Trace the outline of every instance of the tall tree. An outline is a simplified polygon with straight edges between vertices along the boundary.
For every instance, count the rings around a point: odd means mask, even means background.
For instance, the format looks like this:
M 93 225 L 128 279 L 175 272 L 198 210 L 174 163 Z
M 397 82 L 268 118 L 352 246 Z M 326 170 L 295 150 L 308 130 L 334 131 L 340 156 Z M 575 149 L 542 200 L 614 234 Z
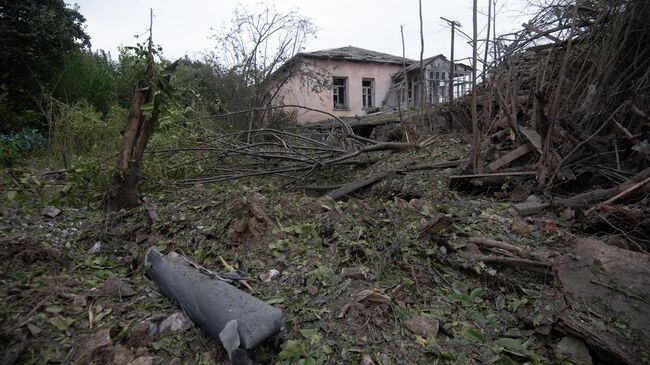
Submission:
M 0 86 L 7 90 L 9 107 L 13 115 L 34 107 L 34 101 L 40 92 L 41 86 L 46 86 L 53 75 L 61 70 L 65 55 L 69 52 L 90 46 L 90 38 L 83 29 L 85 19 L 79 12 L 77 7 L 69 8 L 63 0 L 24 0 L 18 1 L 0 0 Z M 18 129 L 26 126 L 15 125 L 15 116 L 2 115 L 4 122 L 2 129 Z
M 241 81 L 241 85 L 235 90 L 240 108 L 258 108 L 267 106 L 275 97 L 282 84 L 291 76 L 286 73 L 275 73 L 305 47 L 306 42 L 313 38 L 316 33 L 316 28 L 310 19 L 303 16 L 296 11 L 281 12 L 272 7 L 267 6 L 257 11 L 244 8 L 236 9 L 231 20 L 230 25 L 213 36 L 217 41 L 221 57 L 219 61 L 225 66 L 225 73 Z M 263 118 L 260 114 L 250 113 L 250 127 L 257 127 Z

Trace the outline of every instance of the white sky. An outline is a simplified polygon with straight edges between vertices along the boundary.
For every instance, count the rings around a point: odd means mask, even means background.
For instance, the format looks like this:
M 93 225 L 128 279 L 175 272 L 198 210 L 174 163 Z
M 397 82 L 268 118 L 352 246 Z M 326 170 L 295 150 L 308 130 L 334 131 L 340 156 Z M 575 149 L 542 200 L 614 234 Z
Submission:
M 253 9 L 260 4 L 260 0 L 110 0 L 65 0 L 69 3 L 77 3 L 86 19 L 87 30 L 94 50 L 103 49 L 110 52 L 113 58 L 117 58 L 117 47 L 121 45 L 134 45 L 137 41 L 133 35 L 144 33 L 148 26 L 149 7 L 154 9 L 154 42 L 163 46 L 163 54 L 169 59 L 183 56 L 198 57 L 206 50 L 214 50 L 216 43 L 210 36 L 227 23 L 234 8 L 240 3 Z M 280 11 L 295 9 L 312 20 L 318 28 L 318 36 L 307 44 L 306 51 L 340 47 L 350 45 L 400 56 L 402 52 L 400 25 L 405 25 L 406 57 L 418 60 L 420 51 L 418 0 L 266 0 Z M 425 42 L 424 58 L 442 53 L 448 56 L 450 48 L 450 30 L 439 17 L 457 20 L 462 24 L 461 30 L 472 36 L 472 0 L 423 0 L 423 18 Z M 527 0 L 497 0 L 497 9 L 501 10 L 497 17 L 497 34 L 515 30 L 530 17 L 526 8 Z M 471 47 L 457 33 L 456 44 L 456 61 L 471 56 Z M 487 14 L 488 0 L 479 0 L 479 11 Z M 479 14 L 479 31 L 484 30 L 486 15 Z M 460 61 L 469 64 L 469 60 Z

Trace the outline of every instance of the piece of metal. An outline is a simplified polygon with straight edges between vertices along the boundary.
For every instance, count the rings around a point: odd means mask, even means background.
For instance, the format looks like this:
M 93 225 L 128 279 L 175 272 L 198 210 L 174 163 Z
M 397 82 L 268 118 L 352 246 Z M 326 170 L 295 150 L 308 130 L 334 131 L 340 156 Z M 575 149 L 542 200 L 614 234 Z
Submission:
M 164 255 L 151 247 L 145 255 L 145 275 L 155 283 L 162 293 L 180 305 L 189 318 L 212 337 L 222 343 L 232 358 L 237 349 L 252 349 L 268 338 L 280 332 L 284 327 L 284 319 L 280 310 L 230 285 L 218 275 L 190 261 L 186 258 L 174 252 Z

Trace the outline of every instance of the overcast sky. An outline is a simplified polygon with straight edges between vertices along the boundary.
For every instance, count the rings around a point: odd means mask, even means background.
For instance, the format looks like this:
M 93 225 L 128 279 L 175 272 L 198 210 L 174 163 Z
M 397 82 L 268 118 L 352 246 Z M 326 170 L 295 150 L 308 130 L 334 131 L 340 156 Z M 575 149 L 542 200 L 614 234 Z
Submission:
M 163 46 L 163 54 L 169 59 L 183 56 L 198 57 L 206 50 L 215 50 L 215 41 L 209 37 L 223 27 L 230 17 L 234 8 L 241 4 L 250 8 L 263 7 L 259 0 L 110 0 L 78 0 L 67 2 L 79 4 L 81 13 L 86 17 L 87 32 L 91 37 L 93 49 L 103 49 L 110 52 L 113 58 L 117 58 L 117 47 L 123 45 L 134 45 L 137 41 L 133 35 L 144 33 L 148 26 L 149 7 L 154 9 L 154 41 Z M 400 25 L 404 25 L 407 58 L 419 59 L 420 48 L 418 6 L 418 0 L 268 0 L 261 3 L 273 5 L 280 11 L 297 9 L 300 13 L 312 19 L 318 29 L 318 36 L 307 44 L 306 51 L 340 47 L 350 45 L 401 56 Z M 458 20 L 466 34 L 472 35 L 472 0 L 422 0 L 425 43 L 424 57 L 441 54 L 449 55 L 450 30 L 439 17 Z M 497 34 L 517 29 L 529 16 L 525 6 L 527 0 L 497 0 Z M 471 48 L 461 36 L 457 36 L 456 61 L 471 56 Z M 486 15 L 479 15 L 479 31 L 485 31 Z M 486 14 L 488 0 L 479 0 L 479 10 Z

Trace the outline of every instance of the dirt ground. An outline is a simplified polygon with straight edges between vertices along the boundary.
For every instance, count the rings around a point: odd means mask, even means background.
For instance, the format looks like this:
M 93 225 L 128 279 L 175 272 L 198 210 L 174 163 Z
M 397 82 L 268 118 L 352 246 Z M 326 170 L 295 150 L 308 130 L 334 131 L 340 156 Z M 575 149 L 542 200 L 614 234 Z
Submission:
M 99 203 L 85 208 L 55 204 L 62 212 L 53 218 L 43 216 L 40 209 L 51 204 L 58 182 L 56 176 L 41 177 L 41 184 L 53 187 L 49 195 L 23 193 L 16 199 L 4 199 L 0 208 L 1 324 L 3 361 L 27 364 L 55 363 L 224 364 L 230 363 L 220 345 L 192 324 L 163 333 L 162 322 L 181 310 L 155 290 L 143 275 L 143 255 L 150 246 L 165 252 L 175 251 L 215 272 L 227 273 L 221 259 L 244 270 L 255 296 L 283 310 L 287 329 L 280 337 L 269 340 L 254 352 L 259 363 L 348 364 L 460 364 L 567 363 L 558 346 L 565 335 L 554 326 L 560 313 L 557 284 L 553 271 L 543 274 L 506 266 L 473 261 L 457 253 L 477 251 L 467 237 L 486 237 L 522 247 L 551 262 L 571 252 L 577 236 L 585 235 L 573 229 L 572 219 L 550 209 L 528 218 L 519 217 L 512 209 L 514 194 L 473 195 L 448 189 L 448 179 L 453 169 L 396 174 L 345 202 L 310 196 L 299 190 L 278 187 L 278 183 L 268 179 L 145 190 L 146 204 L 138 209 L 104 214 Z M 414 152 L 392 154 L 374 170 L 410 157 L 425 162 L 467 157 L 467 141 L 461 135 L 446 135 L 428 148 Z M 630 319 L 605 315 L 593 315 L 604 331 L 627 332 Z M 280 274 L 266 283 L 258 278 L 275 268 Z M 638 354 L 647 362 L 650 357 L 640 342 Z M 440 229 L 427 229 L 436 222 L 445 222 Z M 503 186 L 503 192 L 512 192 L 517 186 Z M 366 176 L 370 171 L 358 170 L 356 176 Z M 592 348 L 590 360 L 599 361 Z

